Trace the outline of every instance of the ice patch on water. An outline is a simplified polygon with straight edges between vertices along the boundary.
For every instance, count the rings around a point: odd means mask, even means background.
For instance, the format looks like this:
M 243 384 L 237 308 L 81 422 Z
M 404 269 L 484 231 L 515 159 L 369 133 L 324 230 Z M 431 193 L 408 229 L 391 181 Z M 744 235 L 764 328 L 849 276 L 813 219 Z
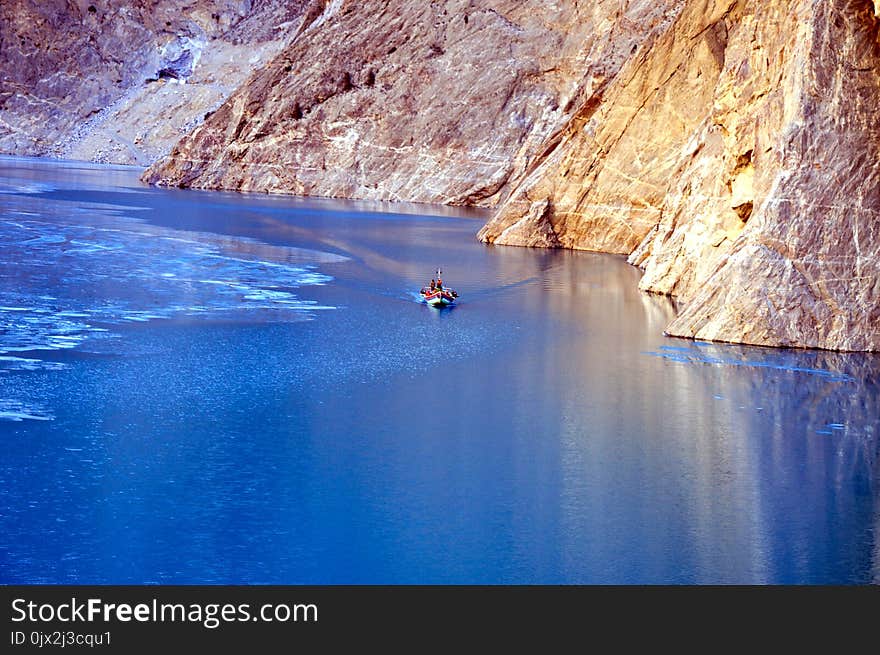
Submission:
M 59 362 L 44 361 L 44 360 L 32 358 L 25 358 L 6 355 L 8 356 L 0 356 L 0 373 L 11 371 L 33 371 L 44 370 L 55 371 L 67 368 L 66 364 Z
M 334 308 L 297 297 L 301 287 L 325 284 L 333 279 L 313 269 L 316 262 L 344 260 L 338 255 L 262 244 L 249 239 L 175 230 L 154 226 L 121 214 L 117 208 L 89 205 L 80 222 L 71 223 L 68 214 L 13 220 L 0 220 L 0 276 L 15 283 L 0 286 L 0 353 L 74 349 L 114 326 L 183 317 L 223 318 L 258 313 L 263 321 L 269 312 L 275 321 L 311 319 L 312 312 Z
M 0 320 L 0 376 L 62 370 L 69 365 L 48 360 L 38 353 L 73 350 L 97 355 L 132 354 L 139 347 L 125 337 L 125 329 L 153 321 L 174 320 L 300 321 L 312 319 L 317 312 L 335 308 L 300 297 L 301 288 L 329 283 L 332 278 L 315 270 L 315 266 L 347 259 L 331 253 L 263 244 L 252 239 L 178 230 L 152 225 L 130 215 L 131 209 L 93 203 L 72 204 L 28 195 L 50 191 L 45 185 L 13 189 L 0 200 Z M 53 416 L 42 408 L 15 399 L 0 399 L 0 419 L 7 421 L 52 420 Z M 26 211 L 39 202 L 39 212 Z
M 742 367 L 794 372 L 820 377 L 836 382 L 852 382 L 855 378 L 844 373 L 802 365 L 803 355 L 776 354 L 760 359 L 748 356 L 737 351 L 707 342 L 695 342 L 693 347 L 660 346 L 656 351 L 650 351 L 642 353 L 677 363 L 711 365 L 723 367 Z
M 49 412 L 40 407 L 30 405 L 14 400 L 0 398 L 0 420 L 19 422 L 27 420 L 46 421 L 54 420 L 54 416 Z
M 2 178 L 0 181 L 0 194 L 20 194 L 31 195 L 42 194 L 54 191 L 56 187 L 48 183 L 32 181 L 25 181 L 8 178 Z
M 288 292 L 278 291 L 267 289 L 259 289 L 245 294 L 244 298 L 248 300 L 266 300 L 278 302 L 285 302 L 294 298 L 294 296 Z

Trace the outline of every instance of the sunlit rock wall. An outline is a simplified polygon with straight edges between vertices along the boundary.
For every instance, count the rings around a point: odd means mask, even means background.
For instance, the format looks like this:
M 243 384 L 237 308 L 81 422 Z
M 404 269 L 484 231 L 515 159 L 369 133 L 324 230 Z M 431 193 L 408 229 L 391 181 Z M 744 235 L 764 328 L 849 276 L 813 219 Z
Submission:
M 630 262 L 645 268 L 641 289 L 674 295 L 683 310 L 666 330 L 675 335 L 745 343 L 851 350 L 880 350 L 880 48 L 876 4 L 865 0 L 803 0 L 783 3 L 740 0 L 690 0 L 663 34 L 642 44 L 603 97 L 586 101 L 566 134 L 510 196 L 479 236 L 488 242 L 517 245 L 548 245 L 630 254 Z

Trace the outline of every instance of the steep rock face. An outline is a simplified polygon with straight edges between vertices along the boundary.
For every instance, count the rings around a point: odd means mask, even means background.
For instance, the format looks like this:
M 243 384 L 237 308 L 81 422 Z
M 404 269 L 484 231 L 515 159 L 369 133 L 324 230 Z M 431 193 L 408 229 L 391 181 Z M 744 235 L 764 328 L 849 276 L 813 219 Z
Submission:
M 494 0 L 430 2 L 335 1 L 314 3 L 292 43 L 176 148 L 167 159 L 150 168 L 144 179 L 157 184 L 286 192 L 298 194 L 465 204 L 494 205 L 528 168 L 547 140 L 564 127 L 585 96 L 592 96 L 616 75 L 631 50 L 664 20 L 674 3 L 609 0 L 585 3 Z
M 512 193 L 480 235 L 487 242 L 538 246 L 550 229 L 563 247 L 624 253 L 645 270 L 641 289 L 675 295 L 684 309 L 666 331 L 674 335 L 766 345 L 787 345 L 849 350 L 880 350 L 880 124 L 876 119 L 880 105 L 877 3 L 866 0 L 806 0 L 784 3 L 743 0 L 688 0 L 664 34 L 644 43 L 602 98 L 583 103 L 565 137 Z M 511 229 L 529 218 L 534 202 L 546 201 L 551 208 L 539 230 Z
M 149 163 L 164 153 L 208 111 L 215 108 L 259 65 L 274 56 L 284 44 L 283 39 L 300 14 L 305 1 L 263 0 L 126 0 L 120 3 L 97 0 L 3 0 L 0 11 L 0 152 L 29 155 L 49 155 L 125 163 Z
M 771 74 L 761 66 L 755 49 L 731 57 L 730 72 L 749 70 L 745 93 L 734 94 L 733 102 L 725 103 L 723 95 L 715 108 L 715 121 L 728 139 L 727 153 L 744 158 L 753 153 L 754 180 L 748 202 L 753 211 L 738 237 L 728 240 L 717 254 L 706 253 L 706 245 L 680 253 L 681 265 L 665 267 L 662 257 L 676 248 L 675 231 L 694 231 L 705 208 L 698 206 L 687 209 L 689 217 L 679 229 L 671 219 L 671 249 L 660 236 L 651 249 L 657 254 L 646 262 L 650 274 L 643 287 L 652 290 L 655 282 L 663 291 L 669 280 L 694 271 L 684 293 L 685 309 L 667 329 L 672 334 L 717 340 L 851 350 L 880 350 L 880 57 L 880 25 L 869 2 L 858 0 L 827 0 L 823 2 L 800 2 L 778 19 L 790 20 L 794 8 L 798 29 L 784 41 L 760 27 L 744 26 L 745 36 L 769 53 L 780 46 L 789 52 L 781 69 Z M 778 77 L 787 94 L 773 93 L 773 77 Z M 757 100 L 754 94 L 763 86 L 768 94 Z M 721 174 L 731 170 L 729 161 L 722 161 Z M 736 205 L 735 183 L 729 205 Z M 767 10 L 756 2 L 755 15 Z M 687 167 L 685 176 L 698 164 L 696 160 Z
M 693 0 L 675 5 L 675 15 L 641 43 L 609 87 L 585 99 L 566 130 L 564 138 L 539 161 L 535 163 L 533 172 L 518 186 L 479 236 L 487 242 L 507 244 L 505 231 L 523 216 L 532 202 L 547 198 L 552 208 L 552 226 L 564 247 L 630 254 L 656 225 L 681 149 L 706 116 L 712 102 L 715 83 L 721 71 L 729 24 L 735 20 L 739 4 L 734 0 Z

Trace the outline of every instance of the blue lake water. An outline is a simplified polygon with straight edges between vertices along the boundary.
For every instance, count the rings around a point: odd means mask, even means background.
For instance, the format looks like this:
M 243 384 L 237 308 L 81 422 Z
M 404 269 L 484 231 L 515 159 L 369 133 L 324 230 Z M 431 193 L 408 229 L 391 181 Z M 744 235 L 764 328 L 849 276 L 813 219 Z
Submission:
M 137 182 L 138 170 L 5 158 L 0 167 L 0 583 L 868 583 L 880 581 L 880 356 L 766 349 L 668 339 L 661 332 L 675 311 L 668 299 L 638 293 L 639 272 L 615 256 L 483 246 L 473 239 L 485 216 L 438 207 L 372 204 L 145 188 Z M 462 297 L 458 307 L 441 311 L 418 304 L 415 292 L 439 266 Z

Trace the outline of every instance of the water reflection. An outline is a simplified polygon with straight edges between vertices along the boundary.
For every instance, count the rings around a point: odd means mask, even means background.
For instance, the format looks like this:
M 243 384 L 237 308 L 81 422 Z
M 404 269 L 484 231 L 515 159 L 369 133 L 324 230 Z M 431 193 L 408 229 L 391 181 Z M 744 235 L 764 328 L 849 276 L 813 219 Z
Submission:
M 504 380 L 513 414 L 507 424 L 517 426 L 526 450 L 534 439 L 559 439 L 559 533 L 544 536 L 562 545 L 556 554 L 569 579 L 591 582 L 780 582 L 865 581 L 875 574 L 873 536 L 855 526 L 871 524 L 877 497 L 877 435 L 880 428 L 877 356 L 868 355 L 776 350 L 659 338 L 673 311 L 666 299 L 637 294 L 632 269 L 617 266 L 600 256 L 558 252 L 524 271 L 513 256 L 505 265 L 537 280 L 518 300 L 523 314 L 529 318 L 532 351 L 509 361 L 503 371 L 493 371 L 490 377 Z M 471 411 L 487 411 L 475 403 Z

